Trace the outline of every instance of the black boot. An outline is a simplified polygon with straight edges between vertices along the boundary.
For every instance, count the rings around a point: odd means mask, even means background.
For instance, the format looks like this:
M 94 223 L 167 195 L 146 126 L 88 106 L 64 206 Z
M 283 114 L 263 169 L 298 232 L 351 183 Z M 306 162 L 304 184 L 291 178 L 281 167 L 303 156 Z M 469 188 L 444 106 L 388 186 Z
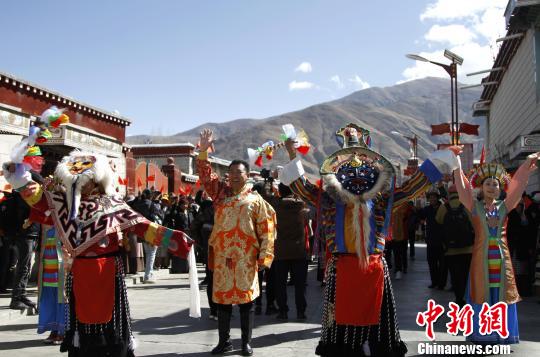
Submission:
M 218 321 L 219 343 L 211 352 L 212 355 L 222 354 L 233 350 L 233 346 L 230 340 L 230 324 L 231 312 L 218 308 Z
M 242 308 L 240 312 L 241 326 L 242 350 L 242 356 L 249 356 L 253 355 L 253 350 L 250 345 L 251 341 L 253 324 L 253 311 L 250 307 L 250 309 L 242 310 Z

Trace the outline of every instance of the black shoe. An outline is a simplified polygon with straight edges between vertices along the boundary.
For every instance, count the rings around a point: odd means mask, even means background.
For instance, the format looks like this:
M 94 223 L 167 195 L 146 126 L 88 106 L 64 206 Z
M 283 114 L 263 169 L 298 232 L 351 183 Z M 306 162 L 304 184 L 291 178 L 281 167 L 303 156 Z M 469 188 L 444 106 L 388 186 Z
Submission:
M 204 278 L 206 279 L 202 279 L 204 280 L 200 282 L 199 285 L 202 286 L 208 285 L 208 283 L 209 283 L 207 278 Z
M 440 286 L 436 288 L 439 290 L 444 291 L 445 289 L 445 287 L 444 286 Z
M 297 312 L 297 319 L 300 320 L 306 320 L 307 318 L 307 317 L 304 312 Z
M 279 312 L 279 311 L 275 306 L 271 305 L 267 307 L 266 310 L 265 314 L 267 315 L 271 315 Z
M 233 350 L 233 346 L 229 339 L 228 341 L 218 343 L 218 344 L 211 352 L 212 355 L 222 354 Z
M 436 285 L 432 284 L 427 287 L 431 289 L 432 289 L 436 287 Z
M 218 326 L 219 342 L 217 346 L 210 352 L 215 355 L 218 354 L 222 354 L 226 352 L 232 351 L 233 346 L 230 340 L 230 324 L 231 312 L 226 310 L 218 309 Z
M 246 344 L 242 344 L 242 352 L 241 350 L 242 356 L 252 356 L 253 354 L 253 350 L 250 345 L 249 343 L 244 343 Z
M 15 310 L 24 310 L 29 308 L 29 306 L 28 306 L 21 301 L 19 300 L 12 300 L 10 304 L 9 308 Z
M 277 316 L 275 317 L 279 320 L 288 320 L 288 316 L 287 312 L 279 312 Z
M 258 305 L 256 305 L 255 310 L 255 315 L 261 315 L 262 313 L 262 306 Z
M 290 280 L 287 282 L 287 286 L 294 286 L 294 281 L 292 280 Z
M 31 308 L 36 308 L 36 303 L 35 303 L 28 298 L 29 297 L 24 296 L 20 298 L 20 301 L 26 305 Z

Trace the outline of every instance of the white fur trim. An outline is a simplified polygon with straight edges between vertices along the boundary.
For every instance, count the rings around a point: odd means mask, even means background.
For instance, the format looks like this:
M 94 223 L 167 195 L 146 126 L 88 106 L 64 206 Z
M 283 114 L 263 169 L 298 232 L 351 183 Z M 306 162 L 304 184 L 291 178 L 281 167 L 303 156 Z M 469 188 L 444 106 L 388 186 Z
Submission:
M 370 212 L 365 202 L 354 202 L 353 222 L 355 235 L 355 249 L 361 265 L 365 267 L 368 265 L 369 248 L 370 226 L 369 220 L 370 218 Z M 363 232 L 364 241 L 362 246 L 361 236 L 361 227 L 359 217 L 362 212 L 363 224 Z
M 362 266 L 366 267 L 369 261 L 369 239 L 371 232 L 370 219 L 371 213 L 362 195 L 354 195 L 342 187 L 341 184 L 333 174 L 329 174 L 327 175 L 323 175 L 323 188 L 333 198 L 349 205 L 353 205 L 354 209 L 353 218 L 353 224 L 355 239 L 355 250 Z M 363 221 L 363 230 L 364 242 L 362 247 L 361 236 L 360 212 L 362 213 Z
M 286 164 L 280 172 L 279 177 L 280 182 L 287 186 L 304 175 L 305 171 L 303 167 L 302 163 L 299 157 L 292 160 L 287 164 Z
M 393 177 L 391 168 L 387 168 L 379 173 L 379 176 L 374 186 L 369 190 L 360 195 L 356 195 L 343 188 L 337 178 L 334 174 L 327 174 L 322 176 L 324 190 L 332 196 L 337 198 L 343 202 L 348 203 L 361 202 L 365 202 L 374 198 L 378 192 L 382 192 L 389 189 L 391 181 Z
M 116 194 L 113 183 L 114 173 L 109 163 L 109 159 L 104 155 L 91 152 L 85 152 L 74 150 L 69 155 L 64 157 L 61 162 L 57 165 L 55 172 L 55 176 L 60 179 L 66 191 L 67 202 L 71 213 L 72 207 L 75 212 L 75 216 L 77 216 L 80 202 L 82 187 L 91 180 L 102 186 L 107 196 L 112 196 Z M 93 156 L 96 160 L 91 168 L 80 175 L 75 175 L 71 174 L 67 165 L 70 160 L 76 157 L 81 157 L 84 156 Z M 75 194 L 73 197 L 73 185 L 76 181 Z M 73 198 L 75 199 L 73 203 Z

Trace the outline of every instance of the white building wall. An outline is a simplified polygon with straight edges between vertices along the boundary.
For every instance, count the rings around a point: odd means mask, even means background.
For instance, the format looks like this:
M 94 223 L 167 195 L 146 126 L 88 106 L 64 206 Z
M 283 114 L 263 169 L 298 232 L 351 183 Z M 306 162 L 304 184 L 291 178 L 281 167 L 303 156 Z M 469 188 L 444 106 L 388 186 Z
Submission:
M 488 159 L 508 160 L 509 144 L 521 135 L 529 134 L 540 127 L 540 108 L 537 97 L 535 42 L 535 32 L 532 28 L 526 34 L 505 73 L 496 94 L 491 103 L 488 130 L 489 140 Z M 528 192 L 540 189 L 540 180 L 538 171 L 530 177 Z M 512 161 L 511 166 L 516 167 L 523 161 Z

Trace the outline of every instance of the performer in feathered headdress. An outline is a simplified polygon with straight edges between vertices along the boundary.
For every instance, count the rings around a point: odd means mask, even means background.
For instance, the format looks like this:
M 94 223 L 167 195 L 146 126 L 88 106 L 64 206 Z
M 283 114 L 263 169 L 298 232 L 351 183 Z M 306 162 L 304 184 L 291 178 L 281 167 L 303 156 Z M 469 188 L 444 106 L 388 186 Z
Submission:
M 69 301 L 66 313 L 66 330 L 61 350 L 77 356 L 132 356 L 135 346 L 132 333 L 122 260 L 119 255 L 119 246 L 123 232 L 133 232 L 151 244 L 168 248 L 171 253 L 186 258 L 190 251 L 191 272 L 195 271 L 191 239 L 182 232 L 169 229 L 147 220 L 114 195 L 114 174 L 105 156 L 90 152 L 73 151 L 58 164 L 54 177 L 64 188 L 55 192 L 47 191 L 25 175 L 14 177 L 17 164 L 7 163 L 3 165 L 5 178 L 20 191 L 22 196 L 31 207 L 30 220 L 53 225 L 66 253 L 63 259 L 65 264 L 72 267 L 66 278 L 66 295 Z M 195 317 L 200 317 L 200 311 L 191 311 Z M 198 293 L 196 285 L 191 292 Z
M 442 173 L 449 173 L 457 166 L 454 154 L 447 150 L 434 152 L 403 187 L 395 188 L 395 169 L 384 156 L 370 149 L 371 140 L 369 131 L 354 124 L 350 124 L 335 133 L 342 148 L 331 155 L 323 162 L 320 171 L 322 178 L 321 186 L 312 184 L 306 179 L 301 161 L 296 157 L 295 140 L 287 140 L 286 145 L 291 161 L 281 171 L 280 179 L 309 204 L 318 207 L 319 231 L 332 255 L 327 267 L 323 309 L 322 334 L 316 353 L 323 356 L 404 356 L 407 350 L 399 335 L 393 294 L 388 270 L 383 253 L 392 212 L 427 190 L 434 183 L 442 178 Z
M 482 164 L 473 170 L 467 179 L 460 167 L 453 172 L 460 201 L 471 212 L 473 225 L 475 232 L 475 238 L 466 296 L 467 303 L 471 304 L 474 310 L 473 321 L 473 332 L 466 340 L 481 344 L 511 344 L 519 342 L 518 320 L 516 303 L 521 300 L 516 285 L 506 234 L 507 214 L 517 206 L 527 185 L 529 176 L 536 168 L 536 162 L 540 157 L 540 153 L 530 154 L 511 179 L 501 164 L 493 163 Z M 484 303 L 491 306 L 500 302 L 507 303 L 507 321 L 503 322 L 507 328 L 507 335 L 502 335 L 498 332 L 484 334 L 480 333 L 479 315 Z M 474 188 L 480 190 L 482 196 L 478 200 L 473 193 Z M 506 198 L 501 199 L 501 190 L 506 191 Z

